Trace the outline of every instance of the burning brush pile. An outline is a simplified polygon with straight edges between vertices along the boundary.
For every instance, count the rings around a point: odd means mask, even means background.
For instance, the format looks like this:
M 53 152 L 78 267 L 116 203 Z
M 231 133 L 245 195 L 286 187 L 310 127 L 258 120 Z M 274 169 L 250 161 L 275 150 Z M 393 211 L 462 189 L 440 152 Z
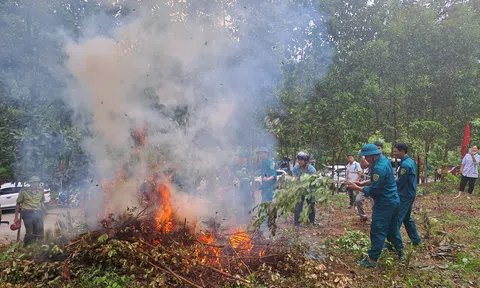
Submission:
M 291 244 L 286 237 L 273 241 L 268 241 L 259 233 L 250 233 L 239 227 L 224 227 L 212 220 L 203 224 L 209 229 L 200 229 L 194 225 L 187 225 L 187 221 L 176 219 L 169 202 L 169 187 L 161 184 L 158 188 L 158 200 L 149 202 L 156 204 L 140 208 L 130 209 L 118 217 L 110 216 L 101 229 L 87 232 L 69 241 L 58 237 L 52 242 L 47 237 L 44 244 L 25 248 L 16 244 L 3 247 L 0 262 L 1 280 L 7 283 L 17 284 L 22 287 L 42 283 L 44 287 L 252 287 L 262 285 L 277 287 L 299 285 L 296 281 L 310 275 L 320 264 L 307 259 L 305 251 L 301 246 Z M 302 281 L 302 286 L 314 286 L 307 283 Z

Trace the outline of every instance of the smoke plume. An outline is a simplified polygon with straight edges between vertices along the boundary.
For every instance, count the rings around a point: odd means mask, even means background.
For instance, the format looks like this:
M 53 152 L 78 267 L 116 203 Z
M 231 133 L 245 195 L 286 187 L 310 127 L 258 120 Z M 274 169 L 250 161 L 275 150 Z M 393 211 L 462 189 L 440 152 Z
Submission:
M 284 1 L 226 0 L 173 1 L 169 0 L 134 1 L 67 1 L 53 3 L 33 2 L 24 7 L 33 18 L 44 24 L 42 34 L 50 40 L 50 46 L 40 47 L 50 71 L 64 91 L 60 97 L 72 111 L 72 120 L 87 133 L 81 147 L 92 160 L 91 166 L 96 176 L 90 186 L 97 187 L 95 202 L 101 202 L 102 188 L 101 181 L 113 183 L 110 192 L 112 212 L 121 212 L 128 206 L 138 206 L 137 190 L 148 177 L 165 178 L 174 172 L 183 185 L 172 185 L 172 203 L 179 217 L 200 218 L 213 216 L 219 206 L 213 187 L 223 168 L 233 165 L 240 150 L 249 152 L 253 162 L 255 149 L 260 146 L 275 147 L 275 139 L 265 128 L 263 123 L 269 109 L 276 105 L 275 89 L 281 83 L 284 63 L 301 61 L 325 48 L 317 4 L 311 0 Z M 75 23 L 73 30 L 61 29 L 66 17 Z M 61 51 L 66 55 L 65 61 L 54 61 Z M 60 43 L 60 49 L 51 43 Z M 228 200 L 229 195 L 221 195 Z

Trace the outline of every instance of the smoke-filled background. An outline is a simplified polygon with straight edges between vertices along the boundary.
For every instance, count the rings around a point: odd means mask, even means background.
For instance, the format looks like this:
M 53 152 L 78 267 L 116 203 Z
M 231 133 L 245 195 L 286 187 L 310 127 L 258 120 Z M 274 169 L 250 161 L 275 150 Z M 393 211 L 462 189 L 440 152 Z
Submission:
M 275 149 L 276 141 L 268 130 L 268 111 L 277 105 L 276 89 L 285 81 L 284 74 L 290 65 L 308 61 L 309 55 L 322 54 L 325 58 L 312 72 L 319 73 L 325 69 L 330 53 L 324 41 L 317 3 L 313 1 L 158 1 L 8 1 L 1 7 L 11 14 L 11 22 L 3 28 L 2 34 L 7 36 L 6 50 L 2 59 L 2 86 L 11 101 L 27 108 L 21 124 L 25 130 L 15 136 L 20 139 L 14 163 L 13 176 L 26 178 L 30 175 L 39 175 L 61 189 L 65 186 L 101 191 L 100 181 L 113 181 L 118 173 L 125 172 L 127 180 L 115 186 L 111 193 L 113 210 L 118 211 L 135 204 L 136 190 L 152 172 L 174 171 L 184 184 L 178 190 L 195 197 L 174 199 L 183 205 L 192 199 L 202 199 L 205 203 L 214 202 L 210 191 L 199 192 L 196 188 L 203 177 L 212 181 L 225 165 L 232 166 L 241 150 L 253 155 L 259 145 Z M 212 213 L 208 206 L 190 202 L 190 207 L 203 208 L 201 214 Z M 141 144 L 141 134 L 146 136 L 146 145 Z

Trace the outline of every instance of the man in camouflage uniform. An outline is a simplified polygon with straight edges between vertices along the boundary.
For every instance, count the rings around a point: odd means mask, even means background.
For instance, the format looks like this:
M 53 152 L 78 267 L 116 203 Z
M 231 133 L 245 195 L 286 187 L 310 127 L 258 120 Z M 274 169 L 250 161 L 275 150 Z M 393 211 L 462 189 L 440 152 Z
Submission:
M 39 185 L 41 180 L 36 176 L 32 176 L 29 180 L 30 187 L 26 187 L 19 192 L 16 205 L 14 222 L 19 224 L 20 220 L 18 216 L 21 207 L 21 215 L 26 231 L 24 242 L 25 246 L 37 241 L 38 240 L 43 238 L 44 234 L 43 224 L 44 210 L 44 190 Z

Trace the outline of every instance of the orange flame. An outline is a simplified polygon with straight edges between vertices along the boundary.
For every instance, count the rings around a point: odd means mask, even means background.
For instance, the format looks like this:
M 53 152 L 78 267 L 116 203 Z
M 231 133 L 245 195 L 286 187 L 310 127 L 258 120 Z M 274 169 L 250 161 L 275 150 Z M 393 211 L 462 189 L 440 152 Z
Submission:
M 201 260 L 201 263 L 216 264 L 221 265 L 220 262 L 220 258 L 221 248 L 219 247 L 215 247 L 215 238 L 213 234 L 209 232 L 205 233 L 202 232 L 200 237 L 199 240 L 201 243 L 209 245 L 206 250 L 208 255 L 204 256 Z
M 262 257 L 266 255 L 267 250 L 266 249 L 262 249 L 259 253 L 259 257 Z
M 240 228 L 239 228 L 235 230 L 235 232 L 230 235 L 229 240 L 231 245 L 233 249 L 238 250 L 244 252 L 250 252 L 253 248 L 254 246 L 251 240 L 251 238 L 249 234 L 244 230 Z
M 161 184 L 163 185 L 158 186 L 157 190 L 159 193 L 159 203 L 161 207 L 157 209 L 155 218 L 156 222 L 158 228 L 163 230 L 166 234 L 173 230 L 173 211 L 171 206 L 170 191 L 166 184 Z

